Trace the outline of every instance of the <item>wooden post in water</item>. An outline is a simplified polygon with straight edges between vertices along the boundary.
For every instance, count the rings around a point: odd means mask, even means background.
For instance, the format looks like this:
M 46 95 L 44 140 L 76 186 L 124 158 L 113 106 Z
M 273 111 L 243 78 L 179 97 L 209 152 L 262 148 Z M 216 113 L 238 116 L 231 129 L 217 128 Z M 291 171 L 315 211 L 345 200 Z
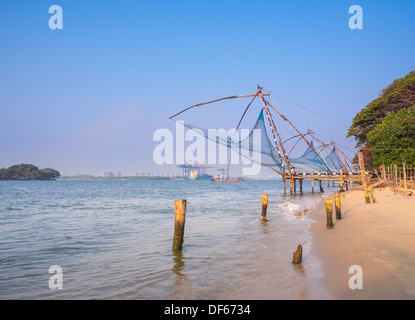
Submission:
M 175 225 L 173 243 L 173 250 L 181 250 L 182 248 L 184 233 L 185 221 L 187 202 L 187 200 L 175 200 Z
M 323 197 L 325 198 L 326 210 L 326 228 L 328 229 L 332 229 L 334 226 L 332 216 L 333 210 L 332 199 L 333 201 L 332 197 L 328 198 L 329 197 Z
M 338 192 L 336 192 L 334 196 L 335 201 L 335 205 L 336 219 L 338 220 L 342 218 L 341 214 L 341 210 L 340 193 Z
M 311 187 L 312 194 L 314 194 L 314 171 L 312 171 L 312 174 Z
M 303 185 L 303 179 L 299 179 L 300 192 L 302 195 L 303 191 L 303 187 L 302 189 Z
M 302 261 L 302 254 L 303 250 L 302 245 L 299 244 L 296 251 L 293 254 L 293 258 L 292 263 L 295 264 L 300 264 Z
M 262 196 L 262 207 L 261 222 L 265 222 L 267 221 L 266 217 L 268 202 L 268 193 L 263 193 Z
M 296 193 L 296 187 L 297 179 L 294 178 L 294 193 Z
M 285 196 L 286 192 L 286 177 L 285 170 L 283 167 L 282 174 L 283 187 L 284 191 L 283 190 Z
M 290 195 L 292 195 L 293 191 L 293 177 L 291 173 L 290 178 Z

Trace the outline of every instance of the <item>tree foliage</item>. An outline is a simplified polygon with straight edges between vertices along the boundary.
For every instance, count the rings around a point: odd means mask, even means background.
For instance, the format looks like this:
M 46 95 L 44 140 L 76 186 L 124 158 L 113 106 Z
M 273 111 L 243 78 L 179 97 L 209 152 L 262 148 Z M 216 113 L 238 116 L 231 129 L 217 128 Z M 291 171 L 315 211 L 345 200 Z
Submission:
M 4 168 L 0 169 L 0 180 L 53 180 L 60 176 L 60 173 L 56 170 L 49 168 L 41 169 L 31 164 L 21 164 L 19 165 L 14 165 L 6 169 Z
M 367 134 L 383 121 L 390 112 L 397 111 L 414 106 L 415 104 L 415 69 L 402 78 L 396 80 L 382 91 L 381 95 L 370 103 L 355 116 L 352 124 L 348 131 L 347 137 L 354 137 L 357 142 L 357 147 L 364 146 L 367 144 Z
M 415 165 L 415 106 L 409 108 L 403 109 L 397 112 L 391 112 L 385 117 L 383 121 L 379 124 L 367 134 L 367 141 L 371 148 L 373 157 L 373 165 L 382 165 L 383 163 L 387 166 L 394 163 L 401 163 L 403 157 L 408 165 Z

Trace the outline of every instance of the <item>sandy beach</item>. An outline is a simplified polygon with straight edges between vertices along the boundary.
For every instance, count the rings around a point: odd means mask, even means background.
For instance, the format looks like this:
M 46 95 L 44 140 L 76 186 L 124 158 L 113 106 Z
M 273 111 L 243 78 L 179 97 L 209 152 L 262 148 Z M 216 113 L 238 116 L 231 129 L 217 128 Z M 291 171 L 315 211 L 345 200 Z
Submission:
M 342 219 L 336 220 L 336 216 L 333 212 L 334 229 L 326 229 L 326 215 L 324 201 L 310 214 L 310 218 L 316 222 L 311 226 L 312 242 L 312 255 L 320 259 L 323 274 L 320 279 L 309 285 L 308 294 L 308 299 L 343 299 L 347 300 L 376 299 L 391 299 L 396 300 L 415 299 L 415 191 L 411 196 L 398 194 L 386 187 L 385 189 L 375 189 L 375 196 L 377 203 L 366 204 L 363 191 L 359 190 L 354 190 L 343 193 L 341 199 Z M 352 283 L 357 283 L 356 277 L 357 273 L 353 269 L 349 274 L 349 268 L 356 265 L 360 266 L 362 273 L 362 289 L 350 289 L 349 281 L 353 276 Z

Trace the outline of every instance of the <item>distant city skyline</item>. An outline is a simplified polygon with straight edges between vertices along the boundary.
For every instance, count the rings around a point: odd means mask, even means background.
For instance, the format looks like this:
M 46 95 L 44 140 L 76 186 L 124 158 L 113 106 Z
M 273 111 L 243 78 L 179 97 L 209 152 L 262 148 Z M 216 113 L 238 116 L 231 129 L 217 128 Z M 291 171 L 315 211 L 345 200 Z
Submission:
M 173 165 L 157 166 L 151 156 L 158 142 L 153 142 L 153 133 L 162 127 L 174 131 L 175 123 L 168 117 L 193 104 L 227 96 L 255 93 L 257 84 L 276 94 L 272 99 L 276 107 L 304 131 L 312 129 L 329 141 L 337 141 L 352 157 L 356 141 L 345 137 L 354 116 L 394 80 L 415 69 L 413 33 L 415 29 L 415 1 L 405 0 L 392 2 L 384 0 L 348 1 L 220 1 L 162 1 L 156 3 L 145 1 L 92 2 L 76 1 L 3 1 L 0 5 L 0 39 L 2 46 L 0 53 L 0 109 L 1 113 L 0 168 L 22 163 L 30 163 L 42 168 L 51 167 L 66 175 L 84 174 L 97 176 L 104 172 L 119 171 L 128 177 L 140 172 L 180 174 L 180 169 Z M 203 128 L 235 128 L 249 100 L 238 103 L 222 103 L 217 107 L 207 107 L 185 113 L 181 119 Z M 351 29 L 349 7 L 358 4 L 363 10 L 363 29 Z M 63 22 L 62 29 L 51 29 L 49 24 L 51 4 L 62 7 Z M 260 108 L 257 104 L 241 126 L 250 130 Z M 231 167 L 231 176 L 241 176 L 241 167 Z M 271 176 L 273 172 L 265 168 L 260 175 Z M 327 121 L 321 115 L 336 121 Z

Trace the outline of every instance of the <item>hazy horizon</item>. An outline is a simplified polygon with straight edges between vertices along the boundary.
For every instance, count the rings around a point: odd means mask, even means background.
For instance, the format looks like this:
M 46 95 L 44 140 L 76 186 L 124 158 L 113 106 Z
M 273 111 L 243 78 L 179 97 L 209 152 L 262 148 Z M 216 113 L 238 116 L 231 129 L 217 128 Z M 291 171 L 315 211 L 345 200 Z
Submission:
M 233 95 L 253 94 L 259 85 L 316 113 L 308 112 L 277 97 L 272 100 L 277 108 L 302 130 L 313 129 L 329 141 L 333 140 L 343 146 L 349 156 L 353 156 L 355 140 L 346 138 L 347 130 L 356 114 L 376 97 L 390 83 L 415 69 L 413 33 L 415 26 L 413 1 L 310 1 L 265 1 L 257 2 L 225 1 L 197 1 L 153 2 L 128 1 L 89 3 L 78 1 L 27 1 L 3 1 L 0 5 L 0 39 L 3 47 L 0 53 L 1 149 L 0 168 L 22 163 L 34 164 L 40 168 L 51 167 L 68 176 L 82 174 L 99 176 L 102 171 L 119 171 L 125 176 L 133 176 L 137 173 L 182 173 L 175 165 L 159 166 L 152 161 L 153 149 L 159 143 L 153 141 L 153 133 L 160 128 L 174 129 L 174 122 L 167 118 L 183 109 L 197 103 Z M 186 120 L 205 128 L 234 128 L 249 100 L 185 113 Z M 52 15 L 47 11 L 52 4 L 61 6 L 63 11 L 63 30 L 51 30 L 47 24 Z M 354 3 L 363 8 L 363 30 L 349 29 L 349 8 Z M 242 127 L 249 129 L 260 108 L 256 105 Z M 240 166 L 231 170 L 232 176 L 240 176 Z M 271 176 L 273 172 L 265 168 L 260 175 Z M 337 122 L 326 121 L 322 115 Z

